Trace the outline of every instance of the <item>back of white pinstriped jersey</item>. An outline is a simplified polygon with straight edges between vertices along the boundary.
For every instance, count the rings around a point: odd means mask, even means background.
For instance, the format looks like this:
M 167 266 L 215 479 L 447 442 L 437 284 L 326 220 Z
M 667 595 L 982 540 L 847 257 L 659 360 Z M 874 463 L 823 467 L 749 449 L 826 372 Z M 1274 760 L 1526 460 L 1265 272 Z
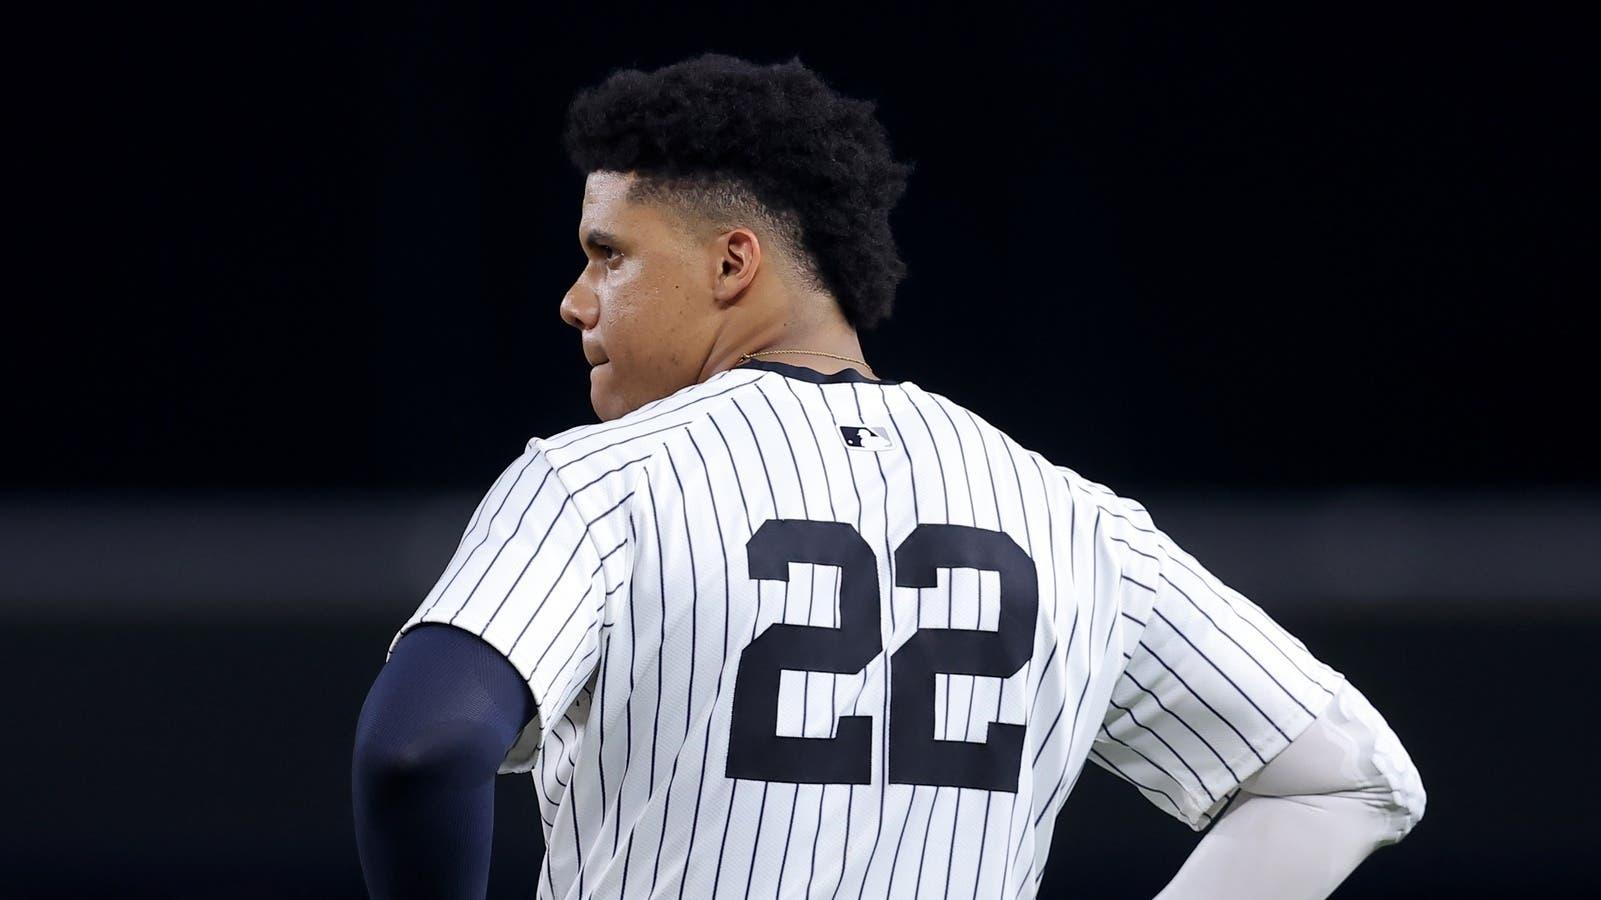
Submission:
M 538 894 L 544 898 L 734 897 L 1032 896 L 1038 886 L 1056 816 L 1090 754 L 1194 826 L 1233 785 L 1181 758 L 1188 751 L 1165 723 L 1120 721 L 1109 703 L 1140 711 L 1127 680 L 1142 673 L 1142 636 L 1174 552 L 1141 507 L 1022 446 L 965 407 L 911 383 L 797 377 L 774 370 L 738 366 L 620 418 L 533 441 L 581 517 L 596 550 L 598 635 L 565 697 L 539 697 L 545 721 L 533 770 L 547 845 Z M 958 651 L 999 635 L 1004 616 L 1026 616 L 1006 627 L 1023 642 L 985 664 L 1004 666 L 1004 677 L 916 670 L 913 640 Z M 860 668 L 803 669 L 808 651 L 846 660 L 846 645 L 862 648 Z M 994 567 L 948 555 L 976 539 L 1010 563 Z M 852 605 L 877 596 L 876 635 L 851 626 Z M 961 755 L 964 748 L 1001 747 L 1013 726 L 1022 740 L 1006 757 Z M 1271 755 L 1260 725 L 1235 730 L 1252 753 Z M 818 546 L 851 553 L 849 565 L 801 561 Z M 771 682 L 740 669 L 780 666 L 762 656 L 793 651 Z M 932 730 L 924 735 L 891 728 L 892 709 Z M 1180 722 L 1203 742 L 1222 726 Z M 921 582 L 910 572 L 919 558 L 934 571 Z M 1146 764 L 1175 777 L 1174 786 L 1137 767 Z M 1243 750 L 1223 749 L 1224 766 Z

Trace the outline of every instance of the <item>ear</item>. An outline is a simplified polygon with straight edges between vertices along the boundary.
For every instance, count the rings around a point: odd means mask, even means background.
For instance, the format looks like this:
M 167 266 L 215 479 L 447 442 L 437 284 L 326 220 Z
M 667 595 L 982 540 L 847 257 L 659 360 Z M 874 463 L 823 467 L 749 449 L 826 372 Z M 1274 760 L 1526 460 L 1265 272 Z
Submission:
M 740 227 L 718 236 L 714 242 L 713 262 L 715 267 L 713 287 L 714 300 L 720 305 L 732 305 L 742 297 L 754 281 L 763 259 L 763 249 L 756 234 L 748 228 Z

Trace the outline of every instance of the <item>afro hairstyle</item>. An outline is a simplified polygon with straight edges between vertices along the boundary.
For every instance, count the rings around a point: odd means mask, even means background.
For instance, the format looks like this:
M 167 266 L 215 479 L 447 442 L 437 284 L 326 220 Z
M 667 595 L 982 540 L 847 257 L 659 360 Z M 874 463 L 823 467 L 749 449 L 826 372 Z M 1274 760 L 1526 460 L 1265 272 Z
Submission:
M 865 331 L 890 315 L 897 284 L 907 275 L 889 226 L 889 213 L 903 193 L 915 163 L 894 161 L 885 130 L 874 116 L 875 102 L 841 97 L 797 57 L 780 64 L 762 65 L 724 54 L 708 53 L 651 71 L 619 68 L 598 84 L 576 94 L 568 110 L 563 142 L 572 163 L 584 174 L 599 170 L 637 174 L 629 199 L 668 206 L 684 222 L 724 230 L 742 226 L 762 228 L 783 247 L 805 286 L 832 295 L 851 327 Z

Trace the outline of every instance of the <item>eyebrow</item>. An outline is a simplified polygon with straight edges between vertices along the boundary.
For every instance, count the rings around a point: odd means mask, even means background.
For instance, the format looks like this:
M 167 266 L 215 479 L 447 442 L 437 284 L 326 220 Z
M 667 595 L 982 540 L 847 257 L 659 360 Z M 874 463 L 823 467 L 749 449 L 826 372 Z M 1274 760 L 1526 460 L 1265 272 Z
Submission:
M 615 245 L 618 241 L 617 237 L 613 234 L 607 231 L 599 229 L 590 229 L 585 237 L 583 242 L 586 246 L 597 249 L 597 244 Z

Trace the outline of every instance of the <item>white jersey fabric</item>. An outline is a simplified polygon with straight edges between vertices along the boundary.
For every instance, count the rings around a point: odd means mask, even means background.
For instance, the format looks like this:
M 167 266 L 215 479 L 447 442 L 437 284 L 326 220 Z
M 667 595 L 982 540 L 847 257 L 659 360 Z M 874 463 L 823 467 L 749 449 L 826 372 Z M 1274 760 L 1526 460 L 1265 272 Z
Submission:
M 538 715 L 507 754 L 501 772 L 533 772 L 546 845 L 540 898 L 748 897 L 1033 897 L 1042 876 L 1055 819 L 1087 758 L 1132 784 L 1160 809 L 1201 830 L 1250 777 L 1312 722 L 1344 680 L 1248 599 L 1221 583 L 1163 533 L 1141 506 L 1020 445 L 972 411 L 914 384 L 753 359 L 616 419 L 533 439 L 482 499 L 442 577 L 394 639 L 419 622 L 445 622 L 474 632 L 504 654 L 530 684 Z

